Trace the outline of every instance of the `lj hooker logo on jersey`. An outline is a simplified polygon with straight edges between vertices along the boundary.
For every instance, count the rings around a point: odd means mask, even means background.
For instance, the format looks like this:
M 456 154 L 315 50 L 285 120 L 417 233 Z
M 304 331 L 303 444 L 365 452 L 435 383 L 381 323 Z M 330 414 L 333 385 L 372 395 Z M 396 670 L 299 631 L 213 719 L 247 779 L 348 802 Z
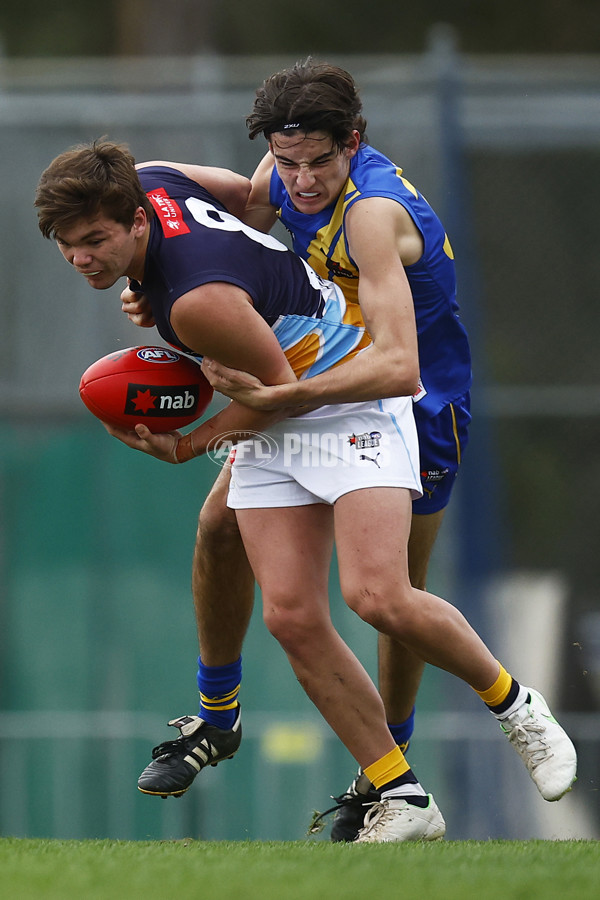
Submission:
M 168 238 L 178 235 L 190 233 L 190 229 L 185 222 L 179 205 L 171 198 L 168 195 L 165 188 L 161 187 L 148 192 L 147 195 L 159 219 L 165 237 Z
M 124 413 L 134 415 L 142 415 L 148 417 L 167 417 L 179 414 L 192 414 L 197 410 L 199 389 L 197 385 L 160 386 L 129 383 Z

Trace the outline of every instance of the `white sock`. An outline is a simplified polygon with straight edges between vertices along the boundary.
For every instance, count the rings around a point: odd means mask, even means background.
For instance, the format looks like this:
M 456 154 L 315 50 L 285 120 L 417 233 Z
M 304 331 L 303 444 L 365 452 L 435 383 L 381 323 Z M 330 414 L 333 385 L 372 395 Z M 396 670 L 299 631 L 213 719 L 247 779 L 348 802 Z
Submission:
M 507 710 L 500 714 L 492 713 L 499 721 L 504 720 L 514 713 L 517 709 L 525 703 L 529 694 L 529 688 L 520 685 L 519 692 L 516 699 Z
M 419 782 L 414 783 L 410 783 L 389 789 L 388 791 L 383 791 L 381 794 L 382 799 L 396 799 L 404 797 L 419 796 L 427 797 L 427 794 Z

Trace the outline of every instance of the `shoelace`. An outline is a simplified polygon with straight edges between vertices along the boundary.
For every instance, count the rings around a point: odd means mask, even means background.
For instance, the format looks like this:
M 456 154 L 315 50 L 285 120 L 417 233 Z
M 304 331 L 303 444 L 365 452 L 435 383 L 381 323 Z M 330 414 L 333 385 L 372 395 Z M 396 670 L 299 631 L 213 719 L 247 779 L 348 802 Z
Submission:
M 179 737 L 179 738 L 163 742 L 152 749 L 152 758 L 156 759 L 161 756 L 170 756 L 176 754 L 181 750 L 184 739 L 183 737 Z
M 381 801 L 370 804 L 371 808 L 366 812 L 363 829 L 367 831 L 371 830 L 375 824 L 385 817 L 386 813 L 389 811 L 386 805 L 383 801 Z
M 527 751 L 528 757 L 528 766 L 533 770 L 544 761 L 552 756 L 552 752 L 541 737 L 545 731 L 544 726 L 522 723 L 517 723 L 512 727 L 508 737 L 509 741 L 514 744 L 518 752 Z
M 308 834 L 313 834 L 320 833 L 325 826 L 325 818 L 330 814 L 350 804 L 354 805 L 367 806 L 372 805 L 370 801 L 365 800 L 361 800 L 361 795 L 347 791 L 338 797 L 331 796 L 336 805 L 321 813 L 315 811 L 310 825 L 308 830 Z

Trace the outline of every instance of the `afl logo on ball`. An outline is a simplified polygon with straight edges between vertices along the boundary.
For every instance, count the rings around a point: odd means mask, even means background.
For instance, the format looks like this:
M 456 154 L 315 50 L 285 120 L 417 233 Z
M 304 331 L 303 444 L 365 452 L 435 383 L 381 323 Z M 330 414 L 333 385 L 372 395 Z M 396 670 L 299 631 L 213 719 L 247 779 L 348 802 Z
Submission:
M 182 357 L 178 353 L 163 347 L 144 347 L 137 352 L 137 356 L 144 361 L 154 363 L 169 363 L 176 362 Z

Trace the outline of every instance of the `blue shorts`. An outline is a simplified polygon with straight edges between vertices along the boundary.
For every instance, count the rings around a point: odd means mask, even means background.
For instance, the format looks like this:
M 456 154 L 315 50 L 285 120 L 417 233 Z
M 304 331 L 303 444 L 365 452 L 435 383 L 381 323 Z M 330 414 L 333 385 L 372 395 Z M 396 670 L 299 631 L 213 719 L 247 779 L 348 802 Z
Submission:
M 443 408 L 438 415 L 427 418 L 420 415 L 418 404 L 414 405 L 414 411 L 419 443 L 421 478 L 423 496 L 413 501 L 413 514 L 424 515 L 435 513 L 445 508 L 449 501 L 464 451 L 468 442 L 468 427 L 471 420 L 470 407 L 470 396 L 468 394 Z

